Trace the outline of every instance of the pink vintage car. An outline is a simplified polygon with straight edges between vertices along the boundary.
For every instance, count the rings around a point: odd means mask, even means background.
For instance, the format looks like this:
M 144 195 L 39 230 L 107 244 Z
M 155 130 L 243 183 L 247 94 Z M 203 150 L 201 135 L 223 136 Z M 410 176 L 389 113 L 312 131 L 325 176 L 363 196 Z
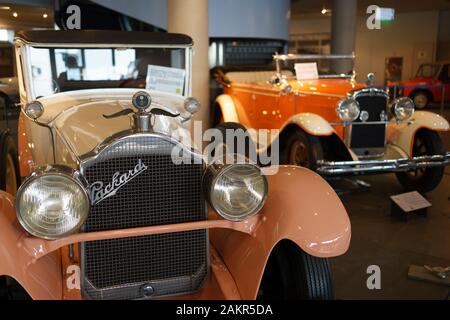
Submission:
M 221 164 L 207 161 L 189 139 L 189 119 L 199 108 L 198 102 L 191 97 L 192 40 L 186 35 L 111 31 L 31 31 L 18 34 L 16 41 L 17 62 L 22 110 L 19 120 L 19 166 L 10 160 L 9 193 L 0 190 L 0 295 L 16 298 L 19 291 L 37 299 L 159 299 L 180 296 L 186 299 L 286 299 L 290 298 L 333 299 L 333 287 L 328 258 L 344 254 L 349 247 L 351 232 L 350 222 L 343 204 L 328 183 L 313 171 L 296 166 L 274 166 L 261 169 L 253 164 Z M 183 85 L 174 93 L 154 89 L 118 88 L 125 82 L 139 84 L 139 75 L 128 79 L 126 66 L 137 59 L 162 70 L 169 70 L 181 76 Z M 111 63 L 110 68 L 98 72 L 98 56 Z M 177 164 L 172 157 L 174 149 L 184 161 Z M 15 158 L 16 152 L 3 153 L 4 158 Z M 21 185 L 16 194 L 15 185 Z

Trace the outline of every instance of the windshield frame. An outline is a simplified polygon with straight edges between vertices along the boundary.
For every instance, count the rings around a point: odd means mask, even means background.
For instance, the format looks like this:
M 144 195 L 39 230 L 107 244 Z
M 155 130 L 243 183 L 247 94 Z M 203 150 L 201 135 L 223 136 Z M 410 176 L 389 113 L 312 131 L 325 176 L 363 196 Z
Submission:
M 22 39 L 15 39 L 16 51 L 16 58 L 19 82 L 20 96 L 21 103 L 28 103 L 36 99 L 36 94 L 31 75 L 32 75 L 32 70 L 30 52 L 31 47 L 36 48 L 46 48 L 79 49 L 120 49 L 139 48 L 172 49 L 180 49 L 185 50 L 185 69 L 186 73 L 183 93 L 182 97 L 186 98 L 192 95 L 192 45 L 166 45 L 144 44 L 102 44 L 80 43 L 63 44 L 57 43 L 35 43 L 27 42 Z
M 426 78 L 437 79 L 441 73 L 443 66 L 443 64 L 441 63 L 422 63 L 418 68 L 416 72 L 415 77 L 420 78 Z M 424 66 L 436 66 L 436 70 L 437 70 L 434 76 L 432 77 L 424 77 L 422 71 L 422 75 L 419 75 Z
M 341 78 L 345 79 L 349 79 L 354 82 L 356 77 L 355 65 L 355 61 L 356 57 L 355 53 L 349 54 L 295 54 L 290 53 L 286 54 L 273 54 L 273 60 L 275 61 L 276 67 L 277 77 L 281 78 L 281 72 L 282 68 L 281 63 L 289 61 L 305 61 L 316 62 L 319 67 L 319 61 L 324 60 L 351 60 L 352 64 L 352 70 L 347 74 L 319 74 L 318 79 L 337 79 Z M 296 74 L 294 71 L 294 76 L 291 78 L 296 79 Z

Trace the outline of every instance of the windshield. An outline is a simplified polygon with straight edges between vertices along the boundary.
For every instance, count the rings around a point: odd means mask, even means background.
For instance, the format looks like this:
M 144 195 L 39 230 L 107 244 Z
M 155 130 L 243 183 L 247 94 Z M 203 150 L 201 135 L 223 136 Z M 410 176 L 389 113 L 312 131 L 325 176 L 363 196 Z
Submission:
M 53 48 L 31 47 L 29 54 L 31 69 L 31 85 L 34 98 L 46 96 L 59 92 L 88 89 L 111 88 L 142 88 L 167 92 L 182 95 L 186 95 L 186 53 L 188 49 L 182 48 L 171 49 L 165 48 Z
M 294 76 L 286 76 L 289 78 L 295 78 L 298 80 L 311 80 L 321 78 L 352 78 L 354 71 L 354 55 L 327 55 L 305 54 L 284 54 L 280 55 L 276 54 L 274 58 L 277 70 L 289 70 Z
M 431 78 L 435 78 L 440 69 L 441 65 L 437 64 L 424 64 L 419 67 L 419 68 L 416 76 L 419 77 Z

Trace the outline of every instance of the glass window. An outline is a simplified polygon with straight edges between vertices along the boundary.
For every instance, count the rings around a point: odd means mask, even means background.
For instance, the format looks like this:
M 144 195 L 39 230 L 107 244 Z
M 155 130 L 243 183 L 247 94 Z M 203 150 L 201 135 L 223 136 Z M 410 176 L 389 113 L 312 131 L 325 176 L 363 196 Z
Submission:
M 112 50 L 108 49 L 84 49 L 84 57 L 85 63 L 83 77 L 84 80 L 116 80 L 119 78 L 115 78 L 114 72 L 113 59 L 113 54 Z
M 417 74 L 418 77 L 433 78 L 435 78 L 437 75 L 441 66 L 442 65 L 436 64 L 424 64 L 420 66 L 418 71 Z
M 39 49 L 31 48 L 30 55 L 33 57 L 31 65 L 31 70 L 33 82 L 33 86 L 36 97 L 49 95 L 54 92 L 54 87 L 52 75 L 52 71 L 50 59 L 50 53 L 48 49 L 43 50 Z
M 57 77 L 65 77 L 69 80 L 81 80 L 82 53 L 82 51 L 78 49 L 55 49 L 54 53 L 55 55 L 56 69 L 56 73 Z
M 34 89 L 35 97 L 44 96 L 59 92 L 87 89 L 112 88 L 145 88 L 150 86 L 146 83 L 149 66 L 172 68 L 165 72 L 170 76 L 175 69 L 177 75 L 181 75 L 181 81 L 177 83 L 184 83 L 185 73 L 179 71 L 185 71 L 185 59 L 186 49 L 146 48 L 39 48 L 31 47 L 30 54 L 30 62 L 32 70 L 32 85 Z M 177 88 L 176 93 L 184 94 L 183 86 Z M 164 87 L 159 86 L 160 90 L 164 90 Z

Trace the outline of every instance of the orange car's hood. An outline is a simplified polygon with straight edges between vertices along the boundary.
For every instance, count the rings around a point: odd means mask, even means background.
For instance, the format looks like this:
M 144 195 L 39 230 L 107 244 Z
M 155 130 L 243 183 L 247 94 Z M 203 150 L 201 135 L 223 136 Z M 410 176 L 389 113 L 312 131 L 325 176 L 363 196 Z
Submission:
M 293 89 L 293 91 L 297 91 L 310 93 L 314 93 L 314 92 L 322 94 L 336 95 L 344 97 L 349 93 L 353 92 L 353 91 L 362 89 L 366 87 L 365 85 L 356 82 L 349 79 L 319 79 L 315 80 L 309 80 L 301 81 L 293 80 L 289 82 Z

